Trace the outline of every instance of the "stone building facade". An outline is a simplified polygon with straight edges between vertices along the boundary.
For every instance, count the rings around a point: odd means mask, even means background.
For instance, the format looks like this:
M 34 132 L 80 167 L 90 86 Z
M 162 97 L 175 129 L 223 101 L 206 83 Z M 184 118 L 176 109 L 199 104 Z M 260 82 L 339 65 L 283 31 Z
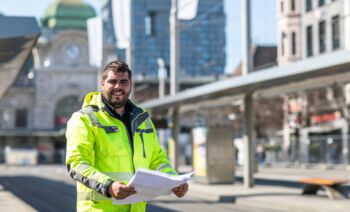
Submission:
M 321 85 L 314 89 L 301 88 L 299 92 L 286 93 L 281 96 L 283 100 L 283 127 L 281 145 L 286 159 L 289 154 L 290 161 L 296 162 L 313 163 L 336 164 L 349 164 L 349 100 L 350 92 L 348 83 L 341 82 L 330 85 Z M 348 50 L 350 47 L 349 33 L 350 27 L 349 22 L 350 0 L 305 0 L 301 1 L 293 0 L 277 0 L 278 34 L 278 65 L 286 65 L 295 62 L 321 56 L 325 54 L 330 54 L 337 51 Z
M 15 84 L 9 88 L 1 100 L 0 104 L 1 108 L 0 130 L 1 150 L 6 146 L 16 149 L 35 149 L 38 153 L 39 163 L 63 162 L 65 144 L 64 131 L 65 125 L 72 112 L 80 108 L 84 95 L 88 92 L 96 90 L 97 86 L 97 69 L 88 64 L 88 41 L 86 29 L 86 19 L 96 16 L 95 9 L 80 0 L 61 0 L 50 3 L 42 19 L 42 34 L 39 38 L 37 45 L 23 67 Z
M 340 50 L 348 50 L 350 47 L 350 42 L 347 36 L 350 29 L 349 25 L 350 1 L 348 0 L 304 0 L 300 1 L 296 0 L 278 0 L 277 3 L 278 30 L 277 34 L 278 40 L 278 61 L 280 65 L 286 64 L 303 59 L 314 57 L 320 55 L 329 53 Z

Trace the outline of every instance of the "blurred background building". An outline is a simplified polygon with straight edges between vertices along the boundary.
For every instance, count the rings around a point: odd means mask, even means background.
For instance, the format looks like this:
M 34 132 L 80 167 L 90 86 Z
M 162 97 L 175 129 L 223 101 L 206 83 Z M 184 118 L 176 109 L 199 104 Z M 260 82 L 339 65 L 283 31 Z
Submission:
M 25 64 L 20 68 L 20 72 L 14 83 L 3 96 L 1 102 L 1 145 L 13 148 L 30 148 L 38 151 L 38 163 L 64 162 L 65 139 L 64 135 L 66 123 L 72 113 L 80 108 L 85 93 L 95 90 L 97 85 L 97 69 L 89 65 L 87 28 L 86 19 L 96 16 L 95 10 L 89 5 L 80 0 L 63 0 L 54 2 L 48 6 L 41 21 L 41 35 L 36 46 L 26 60 Z
M 202 0 L 198 1 L 197 12 L 194 18 L 190 20 L 180 20 L 180 26 L 180 75 L 180 79 L 223 75 L 225 66 L 225 18 L 223 0 Z M 134 67 L 134 71 L 136 79 L 152 78 L 158 78 L 158 68 L 157 59 L 162 57 L 169 72 L 170 56 L 170 32 L 169 19 L 171 0 L 158 1 L 140 0 L 132 0 L 132 45 L 134 49 L 133 59 Z M 104 20 L 105 30 L 105 41 L 115 46 L 118 39 L 115 35 L 114 26 L 119 23 L 113 22 L 113 7 L 112 0 L 108 0 L 102 8 L 102 16 Z M 121 50 L 117 50 L 118 57 L 125 58 L 125 53 Z
M 305 88 L 299 92 L 289 93 L 281 97 L 285 103 L 284 110 L 285 118 L 283 122 L 283 141 L 281 145 L 291 161 L 302 161 L 312 163 L 325 163 L 329 164 L 338 163 L 343 163 L 347 164 L 349 159 L 348 149 L 349 145 L 348 137 L 349 125 L 349 83 L 338 83 L 336 82 L 331 85 L 310 89 Z M 349 49 L 348 35 L 349 27 L 349 0 L 306 0 L 302 1 L 292 0 L 277 0 L 278 33 L 278 65 L 283 66 L 301 60 L 305 60 L 325 54 L 329 54 L 338 51 Z M 301 141 L 306 141 L 308 147 L 306 150 L 302 146 Z
M 98 88 L 98 74 L 100 67 L 89 65 L 89 51 L 87 26 L 86 21 L 99 13 L 103 21 L 103 51 L 102 64 L 117 58 L 125 59 L 125 49 L 117 45 L 118 41 L 115 30 L 117 23 L 114 18 L 115 8 L 112 0 L 103 1 L 100 13 L 81 0 L 58 0 L 51 3 L 43 14 L 41 21 L 41 34 L 32 53 L 27 53 L 12 71 L 13 75 L 12 79 L 0 79 L 2 86 L 0 90 L 2 95 L 0 105 L 0 147 L 29 148 L 39 151 L 39 163 L 63 162 L 65 143 L 64 135 L 66 123 L 72 113 L 80 108 L 85 94 Z M 256 144 L 259 148 L 259 152 L 267 151 L 265 162 L 271 164 L 276 162 L 294 164 L 349 164 L 349 121 L 350 87 L 348 81 L 332 82 L 310 87 L 306 84 L 294 90 L 267 97 L 257 95 L 254 100 Z M 267 68 L 278 66 L 283 67 L 297 62 L 348 49 L 349 43 L 347 38 L 350 0 L 276 0 L 277 8 L 278 41 L 277 48 L 272 45 L 253 45 L 253 68 L 251 72 L 263 71 Z M 230 73 L 224 73 L 225 63 L 225 19 L 223 0 L 199 0 L 196 15 L 188 20 L 180 20 L 180 91 L 229 77 L 241 76 L 241 63 Z M 159 1 L 134 0 L 132 6 L 132 36 L 135 94 L 134 99 L 139 102 L 156 98 L 160 95 L 158 74 L 160 68 L 157 61 L 160 57 L 164 60 L 167 76 L 164 81 L 164 95 L 169 94 L 169 71 L 170 57 L 169 26 L 170 0 Z M 192 129 L 196 127 L 211 126 L 231 126 L 234 132 L 233 139 L 238 147 L 243 134 L 244 120 L 242 102 L 229 95 L 224 98 L 204 101 L 182 107 L 181 131 L 182 153 L 187 152 L 184 161 L 191 161 Z M 168 128 L 169 117 L 165 117 L 168 111 L 152 115 L 158 127 Z M 10 65 L 7 60 L 0 58 L 1 65 Z
M 349 11 L 348 7 L 350 2 L 347 0 L 306 0 L 302 1 L 294 0 L 277 0 L 278 24 L 278 62 L 280 65 L 320 55 L 350 48 L 350 43 L 346 37 L 350 29 L 348 22 L 349 22 Z
M 223 0 L 216 1 L 210 0 L 200 0 L 198 3 L 195 15 L 192 19 L 184 20 L 180 20 L 180 26 L 179 30 L 180 38 L 180 58 L 179 85 L 181 90 L 211 82 L 216 80 L 224 75 L 226 55 L 225 54 L 225 18 Z M 157 98 L 159 95 L 158 89 L 159 83 L 158 79 L 159 73 L 159 68 L 158 59 L 163 59 L 166 71 L 164 93 L 169 95 L 170 57 L 170 28 L 169 23 L 171 0 L 160 1 L 134 0 L 131 5 L 132 9 L 132 24 L 131 28 L 132 32 L 132 44 L 133 52 L 132 56 L 135 88 L 135 99 L 140 102 L 149 99 Z M 109 60 L 115 58 L 126 60 L 126 50 L 117 45 L 118 41 L 116 34 L 116 28 L 117 22 L 113 15 L 116 11 L 112 0 L 106 0 L 102 7 L 101 12 L 104 28 L 103 36 L 104 42 L 104 59 Z
M 89 64 L 89 51 L 87 25 L 87 19 L 97 16 L 94 8 L 82 0 L 58 0 L 52 2 L 44 12 L 40 21 L 42 34 L 39 38 L 36 46 L 25 60 L 25 64 L 19 68 L 20 72 L 14 83 L 4 94 L 1 100 L 0 136 L 2 150 L 5 146 L 38 150 L 39 163 L 63 162 L 64 158 L 65 141 L 64 134 L 67 121 L 73 112 L 80 108 L 85 94 L 98 88 L 97 84 L 100 67 L 96 67 Z M 180 88 L 184 89 L 210 82 L 224 74 L 225 58 L 225 16 L 223 10 L 223 1 L 204 0 L 198 3 L 197 13 L 193 19 L 181 22 L 181 56 L 180 60 L 181 78 Z M 133 4 L 132 44 L 134 48 L 135 98 L 139 101 L 158 97 L 158 58 L 163 58 L 168 73 L 169 71 L 169 54 L 170 50 L 169 27 L 170 0 L 164 1 L 155 1 L 135 0 Z M 101 8 L 101 15 L 103 19 L 103 63 L 118 58 L 125 60 L 125 49 L 118 48 L 114 29 L 112 1 L 108 0 Z M 169 93 L 169 79 L 165 78 L 165 93 Z

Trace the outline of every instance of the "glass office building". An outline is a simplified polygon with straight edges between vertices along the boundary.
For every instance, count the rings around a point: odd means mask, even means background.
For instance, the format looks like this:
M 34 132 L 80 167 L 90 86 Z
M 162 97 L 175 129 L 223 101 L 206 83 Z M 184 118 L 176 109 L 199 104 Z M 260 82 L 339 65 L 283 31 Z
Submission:
M 223 5 L 223 0 L 199 0 L 196 18 L 180 22 L 180 78 L 196 78 L 206 76 L 218 76 L 224 74 L 225 60 L 225 17 Z M 132 41 L 134 52 L 133 56 L 134 66 L 134 73 L 137 78 L 154 78 L 158 76 L 158 69 L 157 58 L 163 58 L 169 71 L 170 57 L 170 45 L 169 20 L 171 0 L 133 0 Z M 117 39 L 114 34 L 114 26 L 112 16 L 113 12 L 112 7 L 111 0 L 108 0 L 102 9 L 102 16 L 104 20 L 105 34 L 104 39 L 105 43 L 115 44 Z M 113 50 L 120 58 L 125 59 L 125 51 L 118 49 Z

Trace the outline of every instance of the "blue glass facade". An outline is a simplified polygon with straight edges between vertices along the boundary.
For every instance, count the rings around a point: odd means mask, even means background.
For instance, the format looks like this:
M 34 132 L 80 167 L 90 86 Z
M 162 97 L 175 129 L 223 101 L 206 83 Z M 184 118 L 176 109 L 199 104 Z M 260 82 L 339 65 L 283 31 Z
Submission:
M 223 6 L 223 0 L 199 0 L 197 17 L 192 20 L 179 22 L 181 26 L 180 35 L 180 58 L 181 78 L 189 77 L 216 76 L 224 73 L 225 59 L 225 16 Z M 157 58 L 163 58 L 167 64 L 170 64 L 169 19 L 171 0 L 133 0 L 133 23 L 132 28 L 133 32 L 134 62 L 134 70 L 135 75 L 142 75 L 146 77 L 157 77 L 158 73 L 158 69 Z M 110 21 L 105 24 L 113 25 L 111 17 L 107 19 Z M 104 8 L 111 13 L 110 5 Z M 111 30 L 106 34 L 112 35 Z

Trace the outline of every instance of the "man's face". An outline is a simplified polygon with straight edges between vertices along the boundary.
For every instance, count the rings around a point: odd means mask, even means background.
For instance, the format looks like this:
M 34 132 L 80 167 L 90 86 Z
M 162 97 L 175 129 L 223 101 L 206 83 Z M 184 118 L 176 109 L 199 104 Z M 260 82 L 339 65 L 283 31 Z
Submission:
M 103 95 L 104 97 L 113 107 L 118 108 L 123 108 L 126 103 L 129 97 L 131 90 L 131 81 L 128 76 L 128 72 L 117 72 L 109 71 L 108 70 L 106 79 L 101 81 Z

